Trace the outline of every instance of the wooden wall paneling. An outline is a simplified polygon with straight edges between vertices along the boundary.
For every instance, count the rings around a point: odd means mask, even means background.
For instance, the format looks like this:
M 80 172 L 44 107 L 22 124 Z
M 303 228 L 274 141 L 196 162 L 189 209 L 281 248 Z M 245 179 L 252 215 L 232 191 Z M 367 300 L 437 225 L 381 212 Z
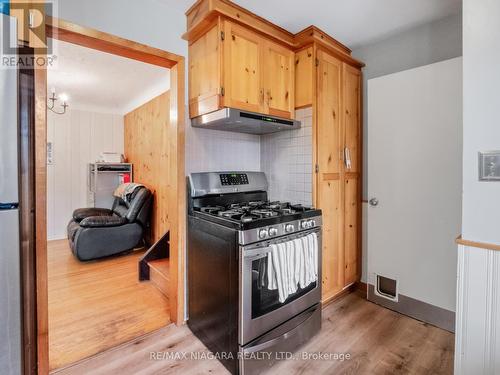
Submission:
M 295 108 L 301 108 L 313 105 L 313 89 L 315 84 L 314 65 L 315 58 L 313 55 L 313 45 L 300 50 L 295 53 Z
M 287 118 L 294 118 L 295 98 L 295 75 L 294 52 L 276 43 L 266 40 L 263 44 L 264 48 L 263 59 L 263 69 L 264 79 L 263 83 L 265 92 L 265 102 L 264 107 L 266 113 Z
M 189 45 L 189 70 L 188 68 L 189 101 L 190 117 L 195 117 L 219 109 L 220 105 L 220 86 L 221 88 L 220 49 L 221 39 L 219 27 L 219 23 L 214 23 L 211 29 L 205 34 Z
M 133 164 L 134 172 L 134 181 L 145 184 L 154 194 L 154 199 L 151 220 L 151 233 L 150 244 L 154 243 L 162 237 L 169 229 L 167 221 L 169 210 L 166 191 L 171 186 L 163 180 L 169 176 L 169 165 L 168 161 L 170 153 L 168 136 L 170 99 L 170 93 L 166 92 L 156 97 L 127 114 L 124 119 L 125 135 L 125 154 L 129 162 Z
M 317 71 L 318 96 L 317 109 L 317 144 L 318 162 L 317 187 L 318 191 L 317 202 L 318 207 L 322 209 L 323 216 L 323 301 L 327 300 L 342 290 L 344 286 L 344 271 L 343 230 L 343 189 L 341 177 L 342 169 L 341 165 L 342 127 L 342 63 L 319 49 L 318 54 L 319 65 Z
M 234 107 L 255 112 L 264 112 L 264 96 L 262 62 L 262 53 L 264 40 L 258 35 L 241 26 L 231 22 L 225 22 L 224 59 L 224 105 L 228 107 Z

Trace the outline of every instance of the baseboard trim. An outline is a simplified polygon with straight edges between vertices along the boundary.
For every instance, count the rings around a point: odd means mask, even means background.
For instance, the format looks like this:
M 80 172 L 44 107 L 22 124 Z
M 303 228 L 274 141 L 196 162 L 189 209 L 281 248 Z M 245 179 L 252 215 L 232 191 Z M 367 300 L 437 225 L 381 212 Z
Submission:
M 359 294 L 362 295 L 363 298 L 367 298 L 368 296 L 368 285 L 365 283 L 361 281 L 360 281 L 356 283 L 356 288 Z
M 455 331 L 455 312 L 447 310 L 407 296 L 399 294 L 397 302 L 386 299 L 375 294 L 375 289 L 373 285 L 369 284 L 368 287 L 368 300 L 375 303 L 392 310 L 448 331 L 454 333 Z

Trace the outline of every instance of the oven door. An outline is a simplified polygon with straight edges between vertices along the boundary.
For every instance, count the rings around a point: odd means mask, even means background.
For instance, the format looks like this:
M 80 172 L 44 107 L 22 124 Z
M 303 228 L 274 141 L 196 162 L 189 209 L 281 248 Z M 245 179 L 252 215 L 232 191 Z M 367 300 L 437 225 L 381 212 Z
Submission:
M 321 253 L 322 245 L 320 227 L 311 230 L 284 237 L 247 246 L 240 247 L 240 312 L 239 341 L 240 345 L 244 345 L 297 315 L 319 302 L 321 298 Z M 267 267 L 268 255 L 271 251 L 270 245 L 277 243 L 291 241 L 314 232 L 318 235 L 318 277 L 316 281 L 310 284 L 303 289 L 299 288 L 296 293 L 292 294 L 283 303 L 279 302 L 278 290 L 271 290 L 263 285 L 264 274 Z

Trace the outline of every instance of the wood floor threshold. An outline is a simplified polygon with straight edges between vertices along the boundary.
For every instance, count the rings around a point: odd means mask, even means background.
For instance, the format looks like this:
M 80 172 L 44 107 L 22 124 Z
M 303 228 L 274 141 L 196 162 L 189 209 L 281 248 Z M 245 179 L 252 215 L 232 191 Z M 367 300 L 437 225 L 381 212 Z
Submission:
M 135 345 L 137 342 L 145 340 L 155 335 L 161 335 L 163 332 L 168 330 L 171 326 L 175 326 L 175 324 L 171 322 L 164 327 L 158 329 L 154 331 L 144 334 L 133 339 L 129 341 L 95 354 L 86 358 L 84 358 L 66 366 L 52 370 L 48 374 L 56 374 L 65 371 L 69 370 L 72 368 L 93 360 L 100 356 L 112 353 L 112 352 L 117 351 L 132 345 Z M 186 323 L 183 321 L 182 325 Z

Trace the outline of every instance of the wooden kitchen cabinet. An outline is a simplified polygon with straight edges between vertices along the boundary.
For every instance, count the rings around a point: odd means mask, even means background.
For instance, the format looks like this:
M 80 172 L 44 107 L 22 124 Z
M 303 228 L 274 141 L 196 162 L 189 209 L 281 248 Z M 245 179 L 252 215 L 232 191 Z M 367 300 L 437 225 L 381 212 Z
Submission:
M 359 280 L 360 274 L 360 201 L 361 143 L 360 70 L 347 64 L 328 52 L 318 49 L 316 59 L 316 124 L 316 206 L 323 211 L 323 281 L 323 301 L 331 300 L 348 286 Z
M 314 73 L 314 50 L 312 46 L 304 48 L 295 53 L 295 104 L 296 108 L 300 108 L 312 106 L 313 100 L 315 81 L 313 71 Z
M 323 272 L 322 289 L 324 298 L 328 298 L 340 292 L 344 286 L 344 253 L 342 244 L 343 240 L 343 214 L 342 194 L 343 188 L 341 178 L 342 165 L 341 154 L 343 139 L 341 116 L 342 100 L 342 62 L 321 51 L 318 51 L 317 88 L 317 138 L 316 145 L 318 166 L 317 171 L 317 199 L 316 206 L 322 209 L 323 215 L 323 236 L 322 247 L 323 259 L 322 268 Z
M 257 34 L 249 30 L 242 26 L 229 22 L 225 22 L 223 78 L 224 98 L 224 106 L 236 108 L 249 111 L 264 113 L 263 65 L 263 51 L 265 40 Z
M 263 66 L 264 78 L 263 82 L 264 92 L 264 103 L 265 113 L 276 116 L 287 118 L 294 118 L 294 97 L 295 93 L 294 84 L 295 79 L 294 68 L 294 52 L 278 44 L 267 40 L 264 42 L 263 57 Z
M 221 105 L 221 83 L 220 54 L 221 46 L 219 26 L 216 24 L 189 46 L 188 78 L 189 98 L 189 109 L 191 118 L 219 109 Z
M 189 102 L 191 118 L 225 107 L 237 108 L 242 110 L 267 114 L 293 119 L 295 106 L 294 99 L 295 92 L 294 51 L 270 40 L 242 25 L 226 20 L 220 20 L 206 32 L 189 45 Z
M 361 80 L 361 68 L 365 65 L 351 56 L 351 50 L 315 26 L 310 26 L 294 35 L 283 29 L 231 2 L 224 0 L 199 0 L 187 12 L 187 31 L 183 37 L 189 41 L 189 90 L 190 118 L 225 107 L 232 107 L 255 112 L 293 118 L 295 109 L 310 107 L 312 112 L 313 176 L 313 205 L 321 209 L 323 217 L 322 238 L 322 299 L 324 303 L 333 300 L 361 278 L 361 187 L 362 183 Z

